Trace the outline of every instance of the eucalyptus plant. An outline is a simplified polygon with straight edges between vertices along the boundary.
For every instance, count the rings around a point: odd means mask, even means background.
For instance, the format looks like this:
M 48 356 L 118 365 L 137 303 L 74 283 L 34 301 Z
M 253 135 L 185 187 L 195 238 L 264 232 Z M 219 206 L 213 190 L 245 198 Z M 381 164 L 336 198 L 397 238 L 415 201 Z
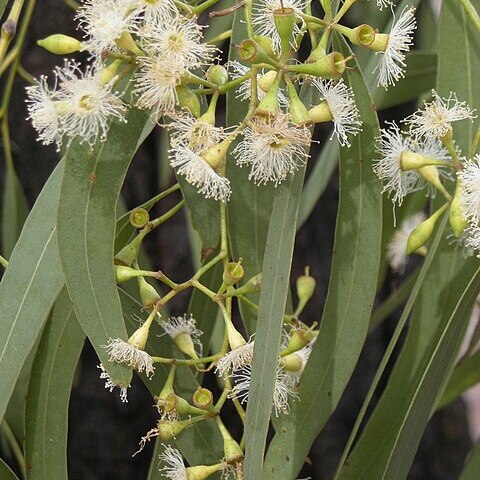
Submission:
M 421 1 L 361 0 L 245 0 L 234 3 L 216 0 L 87 0 L 71 4 L 79 34 L 73 37 L 58 31 L 36 43 L 52 54 L 64 57 L 50 75 L 34 78 L 21 66 L 21 53 L 36 0 L 12 0 L 4 19 L 0 39 L 0 75 L 6 75 L 0 112 L 6 167 L 1 264 L 4 270 L 0 288 L 0 417 L 10 462 L 24 479 L 68 479 L 66 453 L 69 397 L 82 347 L 87 337 L 98 357 L 98 375 L 111 394 L 128 403 L 132 375 L 139 375 L 151 394 L 158 421 L 139 440 L 137 455 L 145 455 L 144 445 L 156 442 L 148 479 L 199 480 L 210 478 L 296 480 L 313 442 L 333 414 L 354 371 L 369 332 L 397 308 L 404 309 L 370 387 L 338 465 L 334 479 L 405 479 L 430 416 L 480 379 L 475 340 L 458 360 L 480 284 L 480 125 L 477 115 L 480 99 L 477 78 L 480 73 L 480 2 L 476 0 L 444 0 L 437 19 L 426 2 L 421 6 L 439 28 L 426 33 L 416 11 Z M 338 162 L 340 191 L 331 274 L 323 314 L 311 319 L 304 310 L 316 293 L 315 275 L 306 266 L 304 276 L 290 278 L 296 232 L 319 200 Z M 28 118 L 42 145 L 54 144 L 61 159 L 17 233 L 9 210 L 19 210 L 22 191 L 15 174 L 8 124 L 9 101 L 17 74 L 30 84 L 24 90 Z M 202 258 L 194 274 L 186 279 L 166 274 L 162 265 L 149 266 L 143 247 L 146 237 L 186 210 L 202 245 Z M 161 153 L 177 181 L 129 211 L 120 209 L 120 191 L 133 156 L 155 128 L 168 133 L 168 147 Z M 377 110 L 416 101 L 418 106 L 404 118 L 379 125 Z M 365 416 L 403 332 L 405 339 L 381 396 L 367 421 Z M 388 266 L 403 280 L 387 299 L 380 295 Z M 479 478 L 480 447 L 476 447 L 461 479 Z M 170 302 L 185 291 L 191 296 L 188 312 L 171 315 Z M 331 134 L 320 142 L 321 154 L 313 159 L 314 130 L 318 123 L 331 128 Z M 415 36 L 437 36 L 437 51 L 413 49 Z M 158 217 L 152 209 L 181 194 L 181 199 Z M 0 478 L 18 478 L 2 459 Z M 402 277 L 412 255 L 418 267 L 410 277 Z M 11 428 L 10 412 L 21 417 L 21 429 Z M 214 377 L 216 388 L 207 389 L 207 376 Z M 236 418 L 224 413 L 230 403 Z

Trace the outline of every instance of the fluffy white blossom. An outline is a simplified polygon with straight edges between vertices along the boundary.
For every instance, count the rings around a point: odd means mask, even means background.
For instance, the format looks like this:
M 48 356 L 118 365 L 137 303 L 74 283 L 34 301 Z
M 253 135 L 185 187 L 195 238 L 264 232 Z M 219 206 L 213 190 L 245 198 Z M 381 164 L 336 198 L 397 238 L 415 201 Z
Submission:
M 130 386 L 126 387 L 122 387 L 117 385 L 113 383 L 110 377 L 105 369 L 102 364 L 100 364 L 96 367 L 101 370 L 100 377 L 100 379 L 105 380 L 105 388 L 109 390 L 110 394 L 115 388 L 120 388 L 120 398 L 123 404 L 128 402 L 127 394 L 127 390 Z
M 80 27 L 85 33 L 86 37 L 83 48 L 95 54 L 100 54 L 105 50 L 118 50 L 116 42 L 124 32 L 128 32 L 130 23 L 133 17 L 130 2 L 129 0 L 86 0 L 79 8 L 76 15 Z
M 304 164 L 308 158 L 308 148 L 311 138 L 309 130 L 305 127 L 291 124 L 288 115 L 281 113 L 274 116 L 264 117 L 256 116 L 243 132 L 243 139 L 236 147 L 234 151 L 237 165 L 241 166 L 246 165 L 251 166 L 249 177 L 257 184 L 265 184 L 269 181 L 273 182 L 276 186 L 285 180 L 288 174 L 293 173 L 299 166 Z
M 182 454 L 177 450 L 170 446 L 166 446 L 162 454 L 160 454 L 159 459 L 162 464 L 166 465 L 159 469 L 163 476 L 167 477 L 171 480 L 188 480 L 187 470 L 184 464 Z
M 118 338 L 116 339 L 110 338 L 104 347 L 109 356 L 109 361 L 119 363 L 123 363 L 133 368 L 140 373 L 144 371 L 147 377 L 153 376 L 155 369 L 152 358 L 147 352 Z
M 473 160 L 465 161 L 463 170 L 458 173 L 458 177 L 461 182 L 461 200 L 464 205 L 465 210 L 464 215 L 473 225 L 480 225 L 480 155 L 476 155 Z
M 453 239 L 450 243 L 457 249 L 461 249 L 461 252 L 464 258 L 468 258 L 472 256 L 477 252 L 477 257 L 479 257 L 480 247 L 480 227 L 476 225 L 472 225 L 467 228 L 464 231 L 458 238 L 453 235 Z
M 230 351 L 219 360 L 217 364 L 215 372 L 220 376 L 222 376 L 226 373 L 230 371 L 234 372 L 247 365 L 250 365 L 253 360 L 254 341 L 249 341 L 244 345 L 240 347 Z
M 210 63 L 213 55 L 216 49 L 213 45 L 206 43 L 201 43 L 202 37 L 202 28 L 196 23 L 195 19 L 187 19 L 179 16 L 170 19 L 149 25 L 138 30 L 139 37 L 142 39 L 142 48 L 151 55 L 160 57 L 167 68 L 171 69 L 181 67 L 189 69 Z
M 348 135 L 357 135 L 361 130 L 362 122 L 360 118 L 359 112 L 356 106 L 353 91 L 341 80 L 337 82 L 330 80 L 319 79 L 315 78 L 312 83 L 319 91 L 326 102 L 333 118 L 334 128 L 332 136 L 336 135 L 341 145 L 351 147 L 348 139 Z
M 394 23 L 388 37 L 385 50 L 377 52 L 381 57 L 375 71 L 378 71 L 378 85 L 386 88 L 390 85 L 394 85 L 398 80 L 404 77 L 406 65 L 405 60 L 405 56 L 412 46 L 414 29 L 416 29 L 415 8 L 411 7 L 406 7 L 402 12 L 400 16 Z
M 404 122 L 409 126 L 411 135 L 419 138 L 423 136 L 428 137 L 434 137 L 440 139 L 446 136 L 452 128 L 451 123 L 462 120 L 475 118 L 474 111 L 470 109 L 466 103 L 458 101 L 455 93 L 451 92 L 448 98 L 442 98 L 432 89 L 433 101 L 424 103 L 424 107 L 405 119 Z
M 135 106 L 141 109 L 155 109 L 158 118 L 165 113 L 169 113 L 174 111 L 177 99 L 176 88 L 181 82 L 182 76 L 187 72 L 184 67 L 177 69 L 166 64 L 161 56 L 155 57 L 138 57 L 137 62 L 139 66 L 139 70 L 135 75 L 135 84 L 134 93 L 138 98 Z
M 179 14 L 178 10 L 173 0 L 129 0 L 137 25 L 159 25 L 163 23 L 167 23 L 174 17 L 178 16 Z
M 278 417 L 280 413 L 287 414 L 290 412 L 289 400 L 299 398 L 295 392 L 295 386 L 296 380 L 293 376 L 286 372 L 284 368 L 278 364 L 274 388 L 273 403 L 275 414 Z M 252 369 L 252 365 L 245 365 L 245 366 L 233 372 L 234 387 L 229 395 L 230 398 L 237 398 L 242 403 L 248 401 L 250 392 Z
M 253 19 L 253 25 L 256 33 L 270 37 L 272 39 L 274 47 L 279 50 L 281 41 L 275 25 L 274 16 L 273 12 L 278 9 L 291 8 L 295 13 L 300 21 L 300 24 L 296 23 L 292 34 L 291 45 L 296 49 L 295 38 L 301 31 L 300 25 L 302 24 L 301 17 L 299 16 L 305 8 L 306 0 L 260 0 L 254 3 L 252 15 Z
M 73 61 L 65 62 L 64 68 L 57 68 L 56 73 L 59 89 L 57 96 L 63 106 L 61 118 L 62 129 L 70 138 L 80 137 L 81 141 L 93 145 L 99 136 L 103 141 L 108 131 L 110 120 L 114 118 L 120 121 L 125 121 L 126 107 L 121 100 L 112 90 L 112 83 L 102 83 L 98 70 L 93 67 L 87 67 L 84 73 L 79 69 L 79 64 Z
M 408 240 L 411 233 L 418 225 L 426 219 L 426 217 L 423 212 L 419 212 L 406 218 L 402 223 L 398 229 L 396 229 L 387 247 L 387 258 L 391 267 L 395 272 L 404 273 L 408 261 L 408 257 L 406 253 Z
M 196 321 L 191 314 L 189 318 L 185 315 L 184 316 L 170 317 L 168 321 L 164 321 L 160 322 L 160 325 L 163 329 L 172 339 L 176 338 L 179 334 L 187 334 L 194 338 L 198 338 L 204 333 L 196 327 Z
M 60 118 L 55 103 L 55 89 L 50 89 L 47 84 L 47 78 L 42 75 L 35 84 L 26 88 L 27 94 L 27 101 L 28 117 L 38 134 L 38 140 L 47 145 L 55 142 L 59 146 L 61 143 L 61 138 L 62 134 L 60 126 Z

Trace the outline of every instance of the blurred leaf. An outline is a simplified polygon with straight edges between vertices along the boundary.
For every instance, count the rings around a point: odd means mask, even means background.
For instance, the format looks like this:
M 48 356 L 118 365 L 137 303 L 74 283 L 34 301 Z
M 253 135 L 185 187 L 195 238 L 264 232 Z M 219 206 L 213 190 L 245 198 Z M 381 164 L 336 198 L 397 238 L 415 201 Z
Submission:
M 381 220 L 381 205 L 380 186 L 371 168 L 371 162 L 374 152 L 374 140 L 378 133 L 378 120 L 372 107 L 372 100 L 359 70 L 348 70 L 345 80 L 354 90 L 356 101 L 364 122 L 363 130 L 358 136 L 351 138 L 352 148 L 340 148 L 340 198 L 337 221 L 332 271 L 328 294 L 318 337 L 301 381 L 299 392 L 300 399 L 292 404 L 291 414 L 283 418 L 267 454 L 265 472 L 271 477 L 280 480 L 294 479 L 301 468 L 312 443 L 334 410 L 351 376 L 367 335 L 371 311 L 375 294 L 380 256 Z M 342 52 L 348 56 L 348 48 L 342 39 L 340 46 Z
M 2 254 L 8 259 L 13 251 L 13 250 L 29 212 L 29 208 L 22 186 L 19 181 L 13 166 L 7 165 L 6 170 L 3 198 L 2 231 Z
M 464 360 L 456 367 L 449 381 L 438 406 L 439 409 L 445 407 L 456 399 L 468 389 L 480 382 L 480 351 L 478 351 Z
M 26 408 L 26 428 L 25 451 L 29 480 L 67 479 L 67 460 L 68 408 L 71 389 L 76 368 L 84 343 L 85 335 L 76 319 L 72 303 L 65 286 L 56 301 L 50 317 L 43 333 L 33 367 Z
M 57 250 L 55 217 L 63 169 L 63 161 L 57 167 L 48 180 L 38 198 L 29 216 L 11 257 L 9 265 L 0 284 L 0 337 L 1 341 L 0 352 L 0 418 L 2 418 L 19 375 L 27 357 L 39 335 L 49 312 L 63 284 L 63 276 Z
M 113 267 L 115 224 L 115 209 L 121 187 L 130 162 L 138 146 L 138 139 L 145 134 L 144 127 L 148 125 L 153 128 L 148 112 L 130 109 L 127 115 L 128 129 L 123 123 L 112 121 L 106 140 L 97 142 L 94 148 L 73 141 L 65 155 L 65 172 L 63 178 L 58 211 L 58 234 L 59 250 L 68 291 L 74 305 L 77 318 L 92 344 L 114 383 L 123 386 L 129 385 L 132 373 L 125 365 L 107 362 L 108 356 L 103 346 L 111 338 L 126 338 L 127 334 L 122 320 L 121 307 L 117 293 Z
M 480 477 L 480 440 L 474 447 L 467 458 L 467 462 L 458 479 L 459 480 L 478 480 Z
M 18 478 L 4 461 L 0 458 L 0 478 L 3 480 L 18 480 Z

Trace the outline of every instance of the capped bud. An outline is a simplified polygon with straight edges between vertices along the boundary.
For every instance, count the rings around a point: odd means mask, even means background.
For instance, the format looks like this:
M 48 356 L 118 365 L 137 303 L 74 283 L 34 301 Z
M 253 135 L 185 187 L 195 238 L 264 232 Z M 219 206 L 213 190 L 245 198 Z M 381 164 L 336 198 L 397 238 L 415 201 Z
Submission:
M 190 405 L 188 401 L 174 393 L 168 395 L 163 404 L 163 409 L 167 412 L 172 413 L 176 413 L 179 415 L 204 415 L 205 411 L 199 408 Z
M 200 101 L 197 95 L 188 87 L 184 85 L 179 85 L 175 87 L 178 104 L 180 108 L 189 110 L 194 117 L 199 118 L 201 114 L 201 106 Z
M 37 41 L 37 44 L 51 53 L 59 55 L 64 55 L 74 53 L 80 51 L 82 48 L 82 42 L 72 37 L 66 35 L 60 34 L 55 34 L 47 37 L 43 39 Z
M 450 200 L 451 196 L 445 188 L 442 183 L 436 166 L 430 165 L 431 166 L 426 166 L 418 169 L 417 171 L 423 178 L 437 189 L 446 199 Z
M 194 417 L 186 420 L 172 420 L 164 418 L 160 420 L 157 424 L 158 435 L 164 443 L 169 440 L 174 439 L 186 429 L 195 423 L 204 419 L 204 417 Z
M 278 8 L 273 11 L 273 16 L 275 25 L 280 38 L 281 48 L 281 54 L 284 60 L 286 59 L 290 48 L 290 40 L 292 37 L 296 21 L 296 17 L 295 12 L 292 8 Z
M 228 73 L 226 69 L 221 65 L 216 65 L 210 66 L 207 72 L 207 80 L 219 86 L 224 85 L 228 80 Z
M 457 238 L 461 235 L 468 226 L 468 222 L 465 218 L 465 206 L 463 201 L 461 197 L 462 195 L 462 181 L 458 178 L 455 192 L 454 196 L 452 200 L 449 214 L 449 218 L 450 224 L 454 233 Z
M 431 237 L 433 233 L 436 223 L 448 207 L 448 203 L 446 203 L 432 215 L 427 219 L 421 223 L 413 230 L 408 239 L 407 246 L 407 255 L 410 255 L 411 253 L 415 252 L 425 245 Z
M 224 457 L 226 462 L 230 464 L 239 462 L 243 459 L 244 455 L 243 451 L 238 443 L 233 438 L 228 430 L 224 425 L 219 416 L 215 416 L 215 420 L 223 439 L 224 443 Z
M 410 151 L 403 151 L 400 157 L 400 161 L 401 169 L 405 171 L 410 170 L 414 170 L 428 166 L 432 166 L 436 165 L 443 166 L 450 165 L 450 163 L 448 162 L 429 157 L 421 154 Z
M 186 476 L 186 480 L 205 480 L 210 477 L 213 473 L 221 471 L 225 468 L 225 464 L 223 463 L 212 465 L 199 465 L 185 468 Z
M 190 334 L 186 333 L 181 333 L 176 336 L 172 339 L 181 352 L 193 359 L 198 359 L 198 356 L 196 352 L 194 343 L 192 338 Z
M 131 211 L 130 215 L 129 216 L 129 220 L 131 225 L 136 228 L 142 228 L 149 222 L 150 218 L 149 212 L 145 209 L 140 207 Z
M 289 112 L 291 120 L 294 124 L 303 125 L 309 121 L 309 114 L 307 109 L 299 97 L 292 82 L 287 80 L 287 86 L 289 97 Z
M 241 333 L 237 330 L 233 324 L 230 319 L 225 319 L 226 328 L 227 332 L 228 339 L 231 350 L 235 350 L 243 346 L 247 343 Z
M 117 265 L 122 265 L 132 267 L 135 263 L 137 259 L 140 247 L 144 237 L 144 234 L 140 233 L 128 244 L 121 249 L 114 257 L 114 263 Z
M 389 43 L 389 38 L 391 37 L 387 34 L 384 34 L 376 33 L 373 42 L 366 46 L 372 50 L 381 52 L 385 52 L 388 47 Z
M 175 378 L 176 370 L 176 365 L 172 364 L 167 378 L 163 387 L 160 393 L 156 399 L 156 403 L 157 407 L 162 409 L 169 395 L 175 393 L 173 387 L 173 383 Z
M 262 45 L 255 41 L 251 39 L 244 39 L 240 44 L 238 48 L 238 52 L 240 57 L 243 62 L 256 64 L 257 63 L 265 63 L 275 65 L 276 63 L 268 54 L 265 50 Z
M 299 277 L 298 278 L 296 284 L 297 294 L 299 299 L 299 303 L 296 310 L 296 314 L 300 313 L 311 298 L 315 290 L 316 284 L 315 279 L 309 275 L 309 267 L 305 267 L 305 274 Z
M 154 309 L 149 316 L 143 325 L 136 330 L 131 336 L 128 340 L 127 343 L 136 347 L 141 350 L 144 350 L 148 339 L 149 331 L 151 325 L 153 320 L 157 313 L 157 309 Z
M 229 262 L 226 266 L 223 273 L 223 282 L 228 286 L 232 286 L 236 284 L 243 278 L 244 274 L 244 269 L 241 264 L 241 257 L 238 262 Z
M 215 170 L 217 170 L 223 167 L 225 163 L 226 159 L 226 155 L 229 147 L 233 139 L 227 139 L 223 141 L 210 147 L 202 154 L 202 158 Z
M 129 32 L 123 31 L 119 38 L 115 42 L 118 47 L 137 56 L 141 56 L 145 54 L 140 50 L 132 36 Z
M 253 35 L 253 40 L 261 46 L 267 55 L 271 58 L 275 59 L 277 56 L 274 51 L 272 39 L 270 37 L 263 35 Z
M 279 112 L 278 93 L 279 88 L 281 80 L 281 74 L 277 73 L 276 77 L 273 82 L 270 88 L 263 99 L 260 102 L 255 111 L 256 115 L 265 116 L 275 116 Z
M 277 75 L 277 71 L 271 70 L 266 73 L 258 78 L 257 81 L 258 87 L 265 93 L 269 91 Z
M 107 84 L 111 82 L 115 77 L 119 68 L 122 64 L 122 60 L 118 59 L 116 59 L 113 61 L 107 66 L 100 71 L 99 76 L 100 80 L 103 84 Z
M 157 302 L 162 299 L 155 288 L 151 285 L 142 277 L 138 277 L 138 281 L 140 297 L 142 302 L 142 305 L 146 308 L 150 308 L 157 304 Z
M 303 328 L 294 328 L 290 333 L 290 339 L 288 344 L 286 348 L 279 354 L 283 357 L 302 349 L 314 340 L 318 336 L 318 331 L 312 330 L 316 326 L 316 322 L 311 328 L 307 330 Z
M 292 72 L 330 79 L 334 79 L 336 80 L 340 79 L 346 67 L 346 58 L 339 52 L 331 52 L 333 53 L 323 55 L 315 61 L 311 63 L 306 63 L 294 65 L 288 65 L 287 70 Z
M 308 111 L 308 115 L 310 122 L 314 123 L 318 123 L 329 122 L 333 120 L 333 115 L 327 101 L 322 101 L 321 103 L 313 107 Z
M 213 395 L 211 391 L 206 388 L 198 386 L 193 395 L 193 402 L 196 407 L 209 411 L 213 405 Z
M 136 277 L 143 276 L 144 272 L 133 268 L 120 265 L 115 265 L 114 267 L 115 269 L 116 283 L 119 284 L 129 280 Z
M 299 354 L 295 353 L 291 353 L 281 358 L 280 363 L 286 371 L 294 373 L 301 371 L 304 363 L 302 358 Z

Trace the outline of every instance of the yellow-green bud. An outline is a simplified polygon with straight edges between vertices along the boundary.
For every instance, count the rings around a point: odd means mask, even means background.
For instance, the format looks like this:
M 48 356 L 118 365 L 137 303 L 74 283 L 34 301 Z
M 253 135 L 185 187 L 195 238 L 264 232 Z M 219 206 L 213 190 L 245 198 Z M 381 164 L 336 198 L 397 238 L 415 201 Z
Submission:
M 241 333 L 235 328 L 233 324 L 230 319 L 230 321 L 226 321 L 226 327 L 229 344 L 231 349 L 234 350 L 243 346 L 247 343 Z
M 251 39 L 244 39 L 240 44 L 238 48 L 238 52 L 240 57 L 242 61 L 255 64 L 258 63 L 267 63 L 275 66 L 275 61 L 270 57 L 261 44 Z
M 161 419 L 157 424 L 158 433 L 161 440 L 165 442 L 172 439 L 177 437 L 181 433 L 195 422 L 195 419 L 200 417 L 194 417 L 196 418 L 185 420 L 175 420 Z
M 72 37 L 66 35 L 60 34 L 55 34 L 47 37 L 43 39 L 37 41 L 37 44 L 48 51 L 54 54 L 60 55 L 64 55 L 74 53 L 80 51 L 82 48 L 82 42 Z
M 255 35 L 252 37 L 254 41 L 260 45 L 268 56 L 274 59 L 277 57 L 277 56 L 274 51 L 272 39 L 270 37 L 262 35 Z
M 148 223 L 150 219 L 149 212 L 143 208 L 139 207 L 131 211 L 131 212 L 129 216 L 129 220 L 132 226 L 136 228 L 142 228 Z
M 375 41 L 376 35 L 374 28 L 366 24 L 364 24 L 350 30 L 347 35 L 350 41 L 354 44 L 358 46 L 365 47 L 369 47 Z
M 221 65 L 211 65 L 207 71 L 207 80 L 219 86 L 224 85 L 228 80 L 228 73 L 226 69 Z
M 303 125 L 309 121 L 309 114 L 307 109 L 299 97 L 292 82 L 288 80 L 287 87 L 290 101 L 289 104 L 289 112 L 291 120 L 294 124 Z
M 200 101 L 197 95 L 188 87 L 184 85 L 179 85 L 175 88 L 178 104 L 182 109 L 184 108 L 190 111 L 190 112 L 194 117 L 199 118 L 201 114 L 201 106 Z
M 118 47 L 131 53 L 135 55 L 141 56 L 145 54 L 140 50 L 132 36 L 129 32 L 124 31 L 120 36 L 115 42 Z
M 454 196 L 452 201 L 449 214 L 449 218 L 450 224 L 455 235 L 458 238 L 468 226 L 468 222 L 464 216 L 465 210 L 465 206 L 461 198 L 462 190 L 462 183 L 460 179 L 458 179 Z
M 372 50 L 381 52 L 385 52 L 388 46 L 389 42 L 389 36 L 388 34 L 384 34 L 376 33 L 373 42 L 366 46 Z
M 281 358 L 280 362 L 283 367 L 286 371 L 295 373 L 300 371 L 303 367 L 303 362 L 302 358 L 299 354 L 295 353 L 291 353 Z
M 168 395 L 163 404 L 163 409 L 167 412 L 175 412 L 180 415 L 203 415 L 206 413 L 201 409 L 190 405 L 188 401 L 177 395 L 173 393 Z
M 437 167 L 432 165 L 429 166 L 426 166 L 418 169 L 417 171 L 423 178 L 437 189 L 445 198 L 449 199 L 452 198 L 441 182 Z
M 273 16 L 275 25 L 280 38 L 281 46 L 281 53 L 283 58 L 285 59 L 290 49 L 290 40 L 292 36 L 294 29 L 296 20 L 296 16 L 295 11 L 291 8 L 278 8 L 273 11 Z
M 321 103 L 313 107 L 308 111 L 308 115 L 310 122 L 314 123 L 318 123 L 329 122 L 333 120 L 333 116 L 327 101 L 322 101 Z
M 201 155 L 204 160 L 215 170 L 217 170 L 224 166 L 228 149 L 232 141 L 231 139 L 227 139 L 209 148 Z
M 318 59 L 312 63 L 307 63 L 294 65 L 290 65 L 287 67 L 287 71 L 303 74 L 315 76 L 330 79 L 340 79 L 346 67 L 345 64 L 345 57 L 339 52 L 333 52 L 327 55 L 323 55 Z
M 144 236 L 139 234 L 128 244 L 121 249 L 114 257 L 114 263 L 117 265 L 123 265 L 131 267 L 136 262 L 141 244 L 143 240 Z
M 427 166 L 431 166 L 438 165 L 442 166 L 448 165 L 448 162 L 429 157 L 421 154 L 410 151 L 404 151 L 400 156 L 400 161 L 401 169 L 405 171 L 419 169 Z
M 185 469 L 186 473 L 186 480 L 205 480 L 210 477 L 214 473 L 222 470 L 226 467 L 225 463 L 217 463 L 219 464 L 211 465 L 207 466 L 203 465 L 188 467 Z
M 448 207 L 448 202 L 439 209 L 427 219 L 421 223 L 413 230 L 408 239 L 407 246 L 407 256 L 414 252 L 418 250 L 426 244 L 431 237 L 433 233 L 436 223 Z
M 161 298 L 155 288 L 151 285 L 140 275 L 138 278 L 139 291 L 142 304 L 145 308 L 149 308 L 154 306 Z
M 218 415 L 215 419 L 218 427 L 223 439 L 224 443 L 224 457 L 226 462 L 230 464 L 235 463 L 242 460 L 244 456 L 243 451 L 238 443 L 233 438 L 230 433 L 224 425 L 219 416 Z
M 294 328 L 290 334 L 290 339 L 288 344 L 285 349 L 281 353 L 282 357 L 290 354 L 302 349 L 315 339 L 318 334 L 318 331 L 314 331 L 313 328 L 307 330 Z
M 296 284 L 297 294 L 300 302 L 306 304 L 312 297 L 316 287 L 316 281 L 313 277 L 309 275 L 309 267 L 305 267 L 305 274 L 297 278 Z
M 186 333 L 181 333 L 177 335 L 173 338 L 173 341 L 182 353 L 183 353 L 194 360 L 198 358 L 192 338 L 190 334 L 185 332 Z
M 116 283 L 119 284 L 129 280 L 133 278 L 136 278 L 143 275 L 142 271 L 129 267 L 121 265 L 115 265 L 114 267 L 115 269 Z
M 175 377 L 176 369 L 176 365 L 172 364 L 167 378 L 163 387 L 159 395 L 156 399 L 157 403 L 157 407 L 164 409 L 163 408 L 165 402 L 169 395 L 174 393 L 173 384 Z
M 271 70 L 266 73 L 258 78 L 257 83 L 259 88 L 265 93 L 269 91 L 277 75 L 277 71 Z
M 205 388 L 198 386 L 193 395 L 193 402 L 195 406 L 204 410 L 210 410 L 213 405 L 213 395 L 211 391 Z
M 118 59 L 116 59 L 113 61 L 107 66 L 101 70 L 99 75 L 100 79 L 100 80 L 103 84 L 107 84 L 111 82 L 116 76 L 119 68 L 122 64 L 122 60 Z
M 278 96 L 278 92 L 281 80 L 281 76 L 277 74 L 269 90 L 264 97 L 260 102 L 255 111 L 256 115 L 265 116 L 275 116 L 279 111 Z
M 232 286 L 236 284 L 243 278 L 244 274 L 244 269 L 241 264 L 241 259 L 237 262 L 229 262 L 226 266 L 223 273 L 223 282 L 228 286 Z

